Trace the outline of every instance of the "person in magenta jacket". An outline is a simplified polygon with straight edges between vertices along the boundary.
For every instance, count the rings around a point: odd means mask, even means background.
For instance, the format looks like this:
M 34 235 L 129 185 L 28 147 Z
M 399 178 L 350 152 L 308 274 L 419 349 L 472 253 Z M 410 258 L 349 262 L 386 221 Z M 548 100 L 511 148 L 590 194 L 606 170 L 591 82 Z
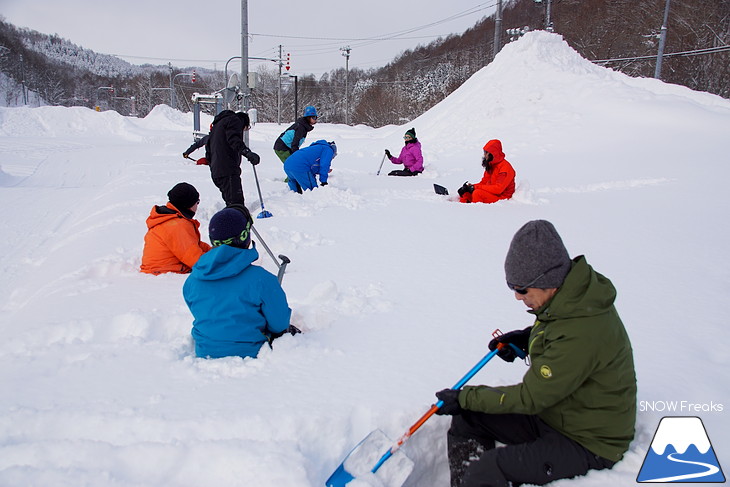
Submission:
M 467 203 L 477 202 L 486 203 L 493 203 L 502 199 L 510 199 L 515 192 L 515 171 L 511 164 L 506 160 L 502 148 L 501 141 L 494 139 L 487 142 L 483 148 L 484 155 L 482 159 L 482 165 L 485 170 L 482 180 L 476 184 L 465 183 L 458 191 L 460 202 Z
M 423 163 L 423 159 L 420 142 L 416 138 L 415 128 L 412 128 L 405 132 L 404 139 L 405 143 L 398 158 L 393 156 L 387 148 L 384 153 L 393 164 L 402 164 L 404 169 L 391 171 L 388 176 L 415 176 L 424 171 Z

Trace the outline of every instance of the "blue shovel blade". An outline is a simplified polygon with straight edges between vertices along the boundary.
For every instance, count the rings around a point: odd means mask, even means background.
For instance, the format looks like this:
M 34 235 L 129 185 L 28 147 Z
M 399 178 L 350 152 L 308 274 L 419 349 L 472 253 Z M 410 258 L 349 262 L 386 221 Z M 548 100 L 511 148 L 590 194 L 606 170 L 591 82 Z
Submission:
M 333 474 L 327 479 L 326 483 L 326 487 L 342 487 L 347 485 L 351 481 L 355 479 L 350 473 L 345 470 L 344 464 L 340 464 Z
M 262 210 L 257 216 L 257 218 L 261 219 L 264 218 L 268 218 L 274 216 L 267 210 Z
M 379 483 L 387 487 L 401 487 L 413 469 L 414 463 L 400 450 L 396 451 L 374 474 L 372 470 L 383 456 L 395 444 L 381 430 L 374 430 L 353 449 L 326 482 L 326 487 L 343 487 L 356 478 L 366 480 L 368 476 L 377 476 Z

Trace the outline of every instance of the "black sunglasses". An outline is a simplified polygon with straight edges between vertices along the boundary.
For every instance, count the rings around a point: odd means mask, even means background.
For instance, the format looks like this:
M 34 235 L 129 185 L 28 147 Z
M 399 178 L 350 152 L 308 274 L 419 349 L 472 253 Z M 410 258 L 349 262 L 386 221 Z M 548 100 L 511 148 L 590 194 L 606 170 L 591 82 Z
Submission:
M 522 295 L 526 295 L 528 292 L 528 288 L 534 284 L 548 273 L 562 266 L 564 264 L 557 264 L 544 272 L 524 286 L 516 286 L 510 283 L 507 284 L 509 288 L 516 293 Z

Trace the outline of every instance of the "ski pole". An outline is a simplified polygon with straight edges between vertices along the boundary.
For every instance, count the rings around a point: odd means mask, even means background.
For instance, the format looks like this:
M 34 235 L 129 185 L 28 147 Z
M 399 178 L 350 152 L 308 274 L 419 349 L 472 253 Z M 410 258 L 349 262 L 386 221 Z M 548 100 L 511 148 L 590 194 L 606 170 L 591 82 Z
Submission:
M 258 193 L 262 211 L 257 215 L 257 218 L 266 218 L 274 216 L 268 211 L 264 209 L 264 203 L 261 192 L 259 182 L 257 175 L 256 166 L 252 165 L 253 170 Z
M 251 229 L 252 229 L 256 236 L 258 240 L 262 245 L 270 256 L 277 266 L 278 270 L 277 276 L 280 284 L 282 283 L 286 265 L 292 261 L 286 256 L 280 253 L 279 258 L 281 259 L 282 263 L 275 257 L 273 253 L 254 226 L 252 225 Z
M 378 170 L 376 175 L 379 175 L 381 171 L 386 155 L 387 154 L 384 154 L 380 164 L 380 166 Z

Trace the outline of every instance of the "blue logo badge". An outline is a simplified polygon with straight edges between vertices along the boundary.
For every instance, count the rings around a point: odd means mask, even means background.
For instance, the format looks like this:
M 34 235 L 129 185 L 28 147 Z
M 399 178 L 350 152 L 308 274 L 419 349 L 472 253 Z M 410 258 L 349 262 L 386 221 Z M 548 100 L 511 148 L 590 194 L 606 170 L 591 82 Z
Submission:
M 672 482 L 701 483 L 722 483 L 726 480 L 702 421 L 699 417 L 663 417 L 660 422 L 636 480 L 640 483 L 649 482 L 653 483 Z

